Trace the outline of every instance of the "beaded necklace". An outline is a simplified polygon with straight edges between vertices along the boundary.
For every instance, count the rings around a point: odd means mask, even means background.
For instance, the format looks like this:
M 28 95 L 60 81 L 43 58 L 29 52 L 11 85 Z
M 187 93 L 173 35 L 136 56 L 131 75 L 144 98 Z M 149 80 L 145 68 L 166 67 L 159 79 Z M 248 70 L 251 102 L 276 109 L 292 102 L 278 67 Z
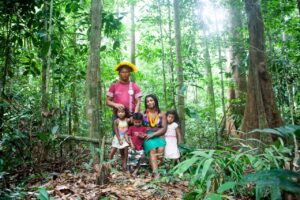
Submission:
M 156 111 L 155 114 L 154 119 L 152 116 L 151 118 L 150 112 L 147 112 L 147 116 L 150 126 L 151 128 L 152 126 L 152 128 L 156 126 L 158 121 L 158 114 Z

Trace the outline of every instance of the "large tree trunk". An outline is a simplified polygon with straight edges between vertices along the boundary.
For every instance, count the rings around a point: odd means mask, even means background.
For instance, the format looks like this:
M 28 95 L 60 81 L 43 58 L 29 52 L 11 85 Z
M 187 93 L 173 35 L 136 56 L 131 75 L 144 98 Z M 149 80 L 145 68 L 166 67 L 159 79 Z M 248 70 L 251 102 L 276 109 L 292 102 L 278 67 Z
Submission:
M 100 89 L 99 91 L 100 80 L 99 76 L 100 70 L 100 59 L 99 52 L 100 54 L 101 31 L 101 15 L 102 7 L 101 0 L 92 0 L 91 9 L 91 22 L 90 45 L 90 52 L 87 71 L 87 115 L 89 126 L 89 133 L 91 138 L 97 138 L 101 139 L 102 137 L 100 130 L 100 111 L 99 107 L 100 97 Z
M 266 64 L 264 30 L 264 26 L 259 3 L 258 0 L 246 0 L 245 3 L 246 10 L 248 17 L 248 24 L 250 44 L 249 45 L 249 65 L 248 88 L 246 105 L 242 127 L 242 130 L 246 132 L 250 131 L 256 128 L 277 127 L 282 125 L 283 123 L 276 104 L 270 76 L 267 70 Z M 253 136 L 258 138 L 260 137 L 259 132 Z
M 164 102 L 165 108 L 169 108 L 167 106 L 167 98 L 166 81 L 165 64 L 165 56 L 164 43 L 163 38 L 162 21 L 162 14 L 160 6 L 160 0 L 158 0 L 158 4 L 159 18 L 160 37 L 161 43 L 162 58 L 162 62 L 163 78 L 163 86 L 164 98 Z
M 176 59 L 177 63 L 176 63 L 178 87 L 177 91 L 178 103 L 178 112 L 181 123 L 181 128 L 182 134 L 184 137 L 185 133 L 185 125 L 184 98 L 185 93 L 184 92 L 184 84 L 183 69 L 182 65 L 181 46 L 181 36 L 180 23 L 179 0 L 173 0 L 174 8 L 175 29 L 175 33 L 176 51 Z
M 232 77 L 234 81 L 235 91 L 235 96 L 231 96 L 234 98 L 239 98 L 239 104 L 229 105 L 231 107 L 230 112 L 233 115 L 238 115 L 242 117 L 244 113 L 247 89 L 247 85 L 246 76 L 245 70 L 243 70 L 242 60 L 244 59 L 243 52 L 243 44 L 241 31 L 242 27 L 242 17 L 240 9 L 241 6 L 240 3 L 234 0 L 231 0 L 230 5 L 230 25 L 232 37 L 231 40 L 231 45 L 229 48 L 229 54 L 230 62 L 229 60 L 230 67 L 229 71 L 231 72 Z

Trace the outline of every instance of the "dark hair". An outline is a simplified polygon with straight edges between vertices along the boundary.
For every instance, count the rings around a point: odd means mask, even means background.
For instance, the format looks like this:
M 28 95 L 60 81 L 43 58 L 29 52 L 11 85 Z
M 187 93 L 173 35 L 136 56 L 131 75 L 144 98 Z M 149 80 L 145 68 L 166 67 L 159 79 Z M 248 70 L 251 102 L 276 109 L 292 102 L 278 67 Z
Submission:
M 129 111 L 127 107 L 126 106 L 123 110 L 125 111 L 125 118 L 131 117 L 130 116 L 130 115 Z M 117 109 L 116 112 L 116 116 L 118 112 L 118 111 Z
M 158 97 L 157 99 L 156 95 L 152 94 L 150 94 L 146 96 L 145 99 L 145 110 L 147 110 L 147 98 L 149 98 L 149 97 L 153 99 L 155 103 L 155 107 L 157 108 L 159 114 L 160 112 L 159 104 L 158 101 Z
M 168 111 L 167 110 L 166 117 L 171 114 L 174 115 L 174 122 L 178 123 L 179 125 L 180 122 L 178 114 L 176 110 L 172 109 Z
M 120 73 L 123 68 L 127 68 L 129 72 L 132 72 L 132 68 L 126 65 L 121 65 L 123 66 L 120 66 L 118 70 L 117 70 L 119 74 L 120 74 Z
M 133 120 L 143 120 L 143 115 L 141 113 L 137 112 L 138 113 L 134 113 L 132 117 L 133 117 Z

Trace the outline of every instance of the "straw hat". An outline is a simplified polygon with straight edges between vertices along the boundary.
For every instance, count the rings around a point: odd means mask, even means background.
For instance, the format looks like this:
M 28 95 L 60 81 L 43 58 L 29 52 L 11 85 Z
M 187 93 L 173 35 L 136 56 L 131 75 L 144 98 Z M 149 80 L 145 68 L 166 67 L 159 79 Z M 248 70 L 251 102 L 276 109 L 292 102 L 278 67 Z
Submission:
M 122 62 L 115 66 L 114 70 L 117 71 L 119 71 L 121 67 L 126 66 L 130 68 L 130 70 L 131 68 L 133 72 L 137 72 L 138 71 L 136 66 L 133 64 L 127 61 L 122 61 Z

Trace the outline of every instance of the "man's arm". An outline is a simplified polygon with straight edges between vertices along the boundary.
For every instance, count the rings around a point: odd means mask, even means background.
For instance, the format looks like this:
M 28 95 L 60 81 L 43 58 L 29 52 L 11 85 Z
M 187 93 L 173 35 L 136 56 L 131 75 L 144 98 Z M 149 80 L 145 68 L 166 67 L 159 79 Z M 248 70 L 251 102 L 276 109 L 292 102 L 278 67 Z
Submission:
M 106 100 L 106 104 L 110 107 L 115 108 L 119 110 L 119 109 L 123 109 L 126 107 L 122 104 L 121 104 L 113 102 L 113 97 L 111 97 L 107 96 Z
M 135 98 L 135 107 L 134 111 L 135 113 L 140 112 L 140 109 L 141 97 L 137 97 L 139 98 Z

